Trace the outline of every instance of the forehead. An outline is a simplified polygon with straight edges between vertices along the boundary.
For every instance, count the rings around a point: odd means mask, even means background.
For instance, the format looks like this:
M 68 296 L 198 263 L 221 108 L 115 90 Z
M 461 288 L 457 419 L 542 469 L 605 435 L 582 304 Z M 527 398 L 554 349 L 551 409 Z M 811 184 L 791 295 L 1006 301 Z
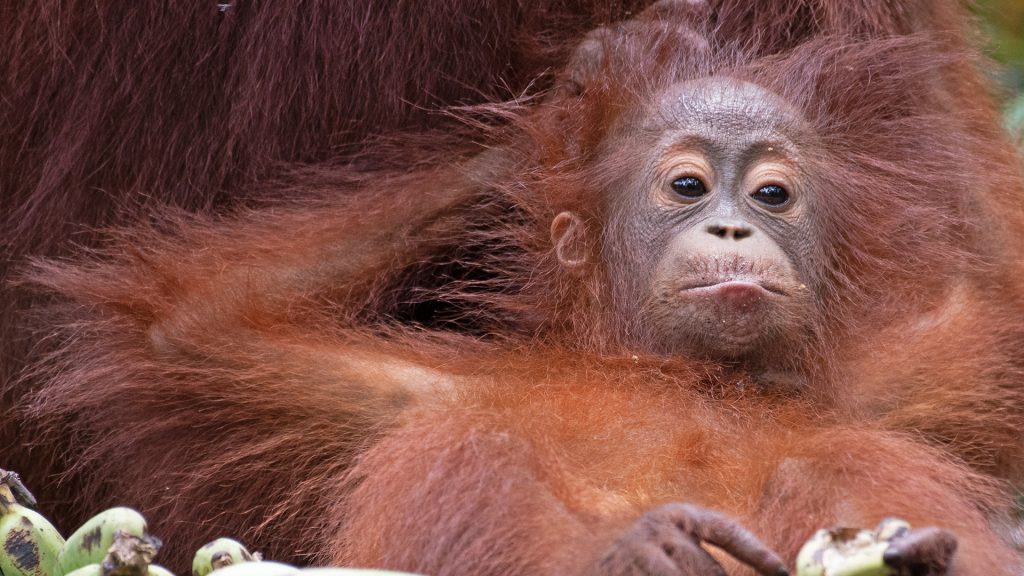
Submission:
M 728 143 L 740 146 L 760 141 L 774 142 L 783 145 L 792 144 L 803 139 L 808 130 L 799 112 L 778 96 L 753 83 L 725 77 L 713 77 L 679 83 L 666 90 L 656 99 L 652 113 L 645 123 L 645 128 L 652 131 L 673 133 L 680 137 L 690 135 L 719 144 Z

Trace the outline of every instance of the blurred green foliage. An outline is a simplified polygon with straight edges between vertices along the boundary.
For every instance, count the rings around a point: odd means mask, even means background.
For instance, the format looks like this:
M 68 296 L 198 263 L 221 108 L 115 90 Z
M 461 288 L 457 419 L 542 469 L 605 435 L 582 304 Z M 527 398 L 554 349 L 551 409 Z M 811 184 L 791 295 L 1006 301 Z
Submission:
M 984 31 L 989 41 L 988 49 L 993 58 L 1003 65 L 999 80 L 1006 88 L 1008 98 L 1006 113 L 1007 126 L 1021 137 L 1024 144 L 1024 0 L 978 0 L 976 10 L 981 19 Z

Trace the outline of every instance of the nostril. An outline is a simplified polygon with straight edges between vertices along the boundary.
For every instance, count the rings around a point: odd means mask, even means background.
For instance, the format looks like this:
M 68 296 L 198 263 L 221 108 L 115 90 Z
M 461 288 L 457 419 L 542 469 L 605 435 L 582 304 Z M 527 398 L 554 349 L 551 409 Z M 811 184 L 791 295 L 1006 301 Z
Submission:
M 740 240 L 748 237 L 753 234 L 753 229 L 743 222 L 720 221 L 709 224 L 706 228 L 707 232 L 723 239 L 729 239 Z

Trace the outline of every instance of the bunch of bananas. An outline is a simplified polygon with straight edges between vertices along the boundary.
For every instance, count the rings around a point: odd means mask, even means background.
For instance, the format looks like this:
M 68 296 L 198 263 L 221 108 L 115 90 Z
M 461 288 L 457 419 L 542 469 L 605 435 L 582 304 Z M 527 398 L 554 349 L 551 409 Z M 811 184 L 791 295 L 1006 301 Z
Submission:
M 0 572 L 5 576 L 58 576 L 59 555 L 63 550 L 65 541 L 47 519 L 30 508 L 35 505 L 35 499 L 23 485 L 15 473 L 0 470 Z
M 118 507 L 103 511 L 86 522 L 65 540 L 47 519 L 32 509 L 37 505 L 35 499 L 13 472 L 0 470 L 0 576 L 174 576 L 168 569 L 151 563 L 161 545 L 161 541 L 148 534 L 146 522 L 140 513 L 130 508 Z M 240 543 L 229 538 L 219 538 L 198 549 L 193 561 L 192 576 L 207 576 L 215 570 L 218 576 L 289 576 L 300 573 L 310 576 L 402 576 L 402 572 L 333 568 L 300 568 L 277 562 L 264 562 L 259 553 L 251 553 Z
M 46 518 L 31 508 L 37 503 L 15 473 L 0 470 L 0 573 L 5 576 L 173 576 L 169 571 L 150 562 L 160 546 L 160 541 L 146 534 L 146 522 L 139 513 L 128 508 L 112 508 L 93 517 L 72 534 L 66 541 Z

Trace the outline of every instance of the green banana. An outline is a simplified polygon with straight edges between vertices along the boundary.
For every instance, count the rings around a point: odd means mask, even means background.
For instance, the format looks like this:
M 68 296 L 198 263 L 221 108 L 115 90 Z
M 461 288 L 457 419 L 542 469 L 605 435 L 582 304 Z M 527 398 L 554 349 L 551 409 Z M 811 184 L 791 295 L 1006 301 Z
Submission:
M 90 564 L 80 568 L 62 576 L 103 576 L 103 570 L 101 564 Z M 175 575 L 166 568 L 158 565 L 150 565 L 147 569 L 147 576 L 173 576 Z
M 195 554 L 192 565 L 192 576 L 205 576 L 214 570 L 234 564 L 257 560 L 239 541 L 228 538 L 220 538 L 201 547 Z
M 106 510 L 94 516 L 69 536 L 60 555 L 57 575 L 70 573 L 75 570 L 89 565 L 102 563 L 114 540 L 114 533 L 119 530 L 140 538 L 146 536 L 146 523 L 141 514 L 130 508 L 118 507 Z
M 215 571 L 213 576 L 293 576 L 299 574 L 299 569 L 293 566 L 277 562 L 267 561 L 260 561 L 258 562 L 245 562 L 226 566 Z
M 102 568 L 100 564 L 96 563 L 97 564 L 91 564 L 81 567 L 63 575 L 64 576 L 102 576 Z
M 0 477 L 0 538 L 0 572 L 5 576 L 58 576 L 58 557 L 65 540 L 45 517 L 19 503 L 15 494 L 19 494 L 8 483 L 8 473 L 4 472 Z

